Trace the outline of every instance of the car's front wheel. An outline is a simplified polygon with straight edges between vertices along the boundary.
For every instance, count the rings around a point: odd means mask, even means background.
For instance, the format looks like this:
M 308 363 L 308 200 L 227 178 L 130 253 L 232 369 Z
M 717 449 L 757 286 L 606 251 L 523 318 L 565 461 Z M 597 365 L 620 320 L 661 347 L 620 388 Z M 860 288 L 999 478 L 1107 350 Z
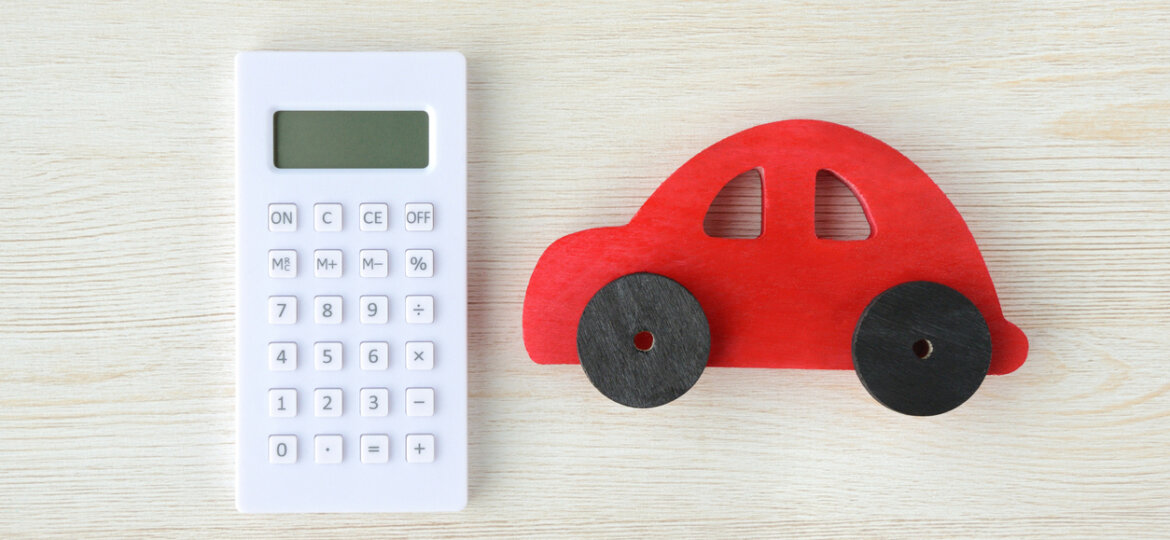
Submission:
M 852 345 L 854 368 L 864 387 L 880 403 L 900 413 L 919 416 L 937 415 L 954 409 L 971 397 L 982 383 L 990 366 L 992 347 L 989 328 L 978 308 L 961 293 L 947 286 L 932 282 L 917 281 L 899 284 L 878 295 L 863 312 L 855 328 Z
M 603 394 L 614 401 L 630 407 L 645 408 L 660 406 L 680 397 L 694 385 L 706 366 L 710 350 L 710 335 L 707 319 L 697 300 L 685 287 L 669 278 L 651 273 L 635 273 L 623 276 L 605 285 L 591 298 L 582 315 L 577 327 L 577 346 L 580 362 L 591 383 Z

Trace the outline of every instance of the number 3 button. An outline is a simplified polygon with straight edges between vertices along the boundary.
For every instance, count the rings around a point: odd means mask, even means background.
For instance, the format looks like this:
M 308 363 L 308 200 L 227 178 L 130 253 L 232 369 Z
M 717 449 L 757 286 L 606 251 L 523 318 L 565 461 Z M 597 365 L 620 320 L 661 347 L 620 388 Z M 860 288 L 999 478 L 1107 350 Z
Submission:
M 388 389 L 384 388 L 364 388 L 360 390 L 361 412 L 361 416 L 387 416 L 388 412 L 389 398 Z

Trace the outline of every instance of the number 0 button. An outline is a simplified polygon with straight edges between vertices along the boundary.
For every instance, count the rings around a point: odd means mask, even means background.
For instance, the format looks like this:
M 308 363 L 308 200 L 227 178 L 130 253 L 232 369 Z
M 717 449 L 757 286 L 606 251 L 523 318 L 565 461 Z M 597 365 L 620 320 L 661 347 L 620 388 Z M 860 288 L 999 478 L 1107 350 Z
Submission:
M 297 437 L 294 435 L 273 435 L 268 438 L 269 444 L 269 459 L 270 463 L 279 464 L 289 464 L 296 463 L 297 459 Z

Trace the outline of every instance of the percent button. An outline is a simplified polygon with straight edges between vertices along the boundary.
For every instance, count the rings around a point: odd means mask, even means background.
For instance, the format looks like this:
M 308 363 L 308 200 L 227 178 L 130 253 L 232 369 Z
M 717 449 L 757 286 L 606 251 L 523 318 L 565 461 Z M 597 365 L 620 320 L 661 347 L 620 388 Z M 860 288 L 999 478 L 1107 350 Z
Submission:
M 413 249 L 411 250 L 406 250 L 404 260 L 406 264 L 406 276 L 412 278 L 423 278 L 432 277 L 434 273 L 434 257 L 433 250 Z

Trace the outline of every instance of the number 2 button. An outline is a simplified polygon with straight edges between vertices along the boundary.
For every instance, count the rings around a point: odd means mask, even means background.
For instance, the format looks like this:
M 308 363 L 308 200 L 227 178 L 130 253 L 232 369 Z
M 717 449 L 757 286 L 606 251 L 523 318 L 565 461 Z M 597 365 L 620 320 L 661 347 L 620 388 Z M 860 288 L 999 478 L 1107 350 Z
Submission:
M 314 393 L 315 412 L 315 416 L 320 417 L 339 417 L 342 413 L 342 390 L 338 388 L 330 389 L 316 389 Z

